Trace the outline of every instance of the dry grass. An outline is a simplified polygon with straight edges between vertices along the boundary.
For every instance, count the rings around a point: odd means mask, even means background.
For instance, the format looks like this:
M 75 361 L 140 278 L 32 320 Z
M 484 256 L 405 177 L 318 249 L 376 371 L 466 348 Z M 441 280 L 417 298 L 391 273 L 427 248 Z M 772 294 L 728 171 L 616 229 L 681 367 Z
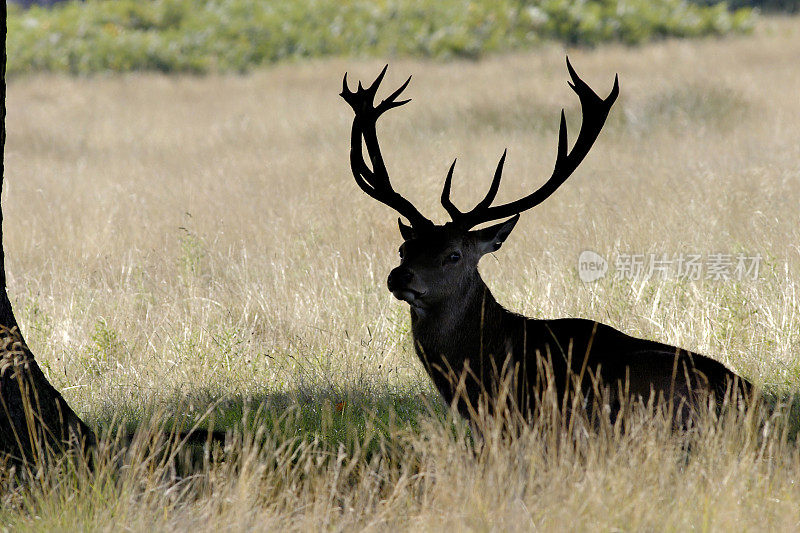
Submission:
M 177 482 L 153 463 L 153 447 L 140 448 L 91 476 L 64 471 L 29 492 L 5 492 L 0 524 L 15 529 L 406 529 L 510 530 L 797 529 L 800 525 L 800 454 L 778 431 L 757 430 L 749 423 L 710 424 L 686 452 L 686 443 L 664 434 L 652 420 L 623 435 L 570 440 L 554 425 L 535 428 L 517 441 L 473 456 L 443 420 L 425 376 L 410 347 L 407 309 L 386 292 L 384 278 L 394 263 L 399 238 L 393 213 L 356 190 L 347 163 L 350 111 L 337 95 L 343 70 L 365 79 L 378 73 L 377 63 L 338 60 L 281 66 L 244 77 L 166 77 L 147 75 L 90 78 L 34 77 L 10 83 L 4 207 L 9 290 L 27 339 L 50 378 L 80 415 L 97 427 L 194 423 L 211 405 L 216 424 L 232 428 L 248 407 L 269 423 L 257 446 L 237 445 L 225 462 L 205 465 L 196 476 Z M 487 283 L 508 307 L 536 317 L 582 316 L 602 320 L 627 332 L 709 353 L 773 392 L 794 391 L 800 381 L 800 226 L 796 209 L 800 203 L 800 24 L 795 20 L 766 20 L 753 37 L 571 51 L 570 58 L 590 84 L 604 94 L 619 71 L 623 94 L 594 150 L 563 190 L 522 220 L 502 251 L 480 265 Z M 427 213 L 443 219 L 437 196 L 450 159 L 459 156 L 455 197 L 462 206 L 478 199 L 504 146 L 510 148 L 501 198 L 516 197 L 545 180 L 554 159 L 558 110 L 577 120 L 577 100 L 567 87 L 562 50 L 554 48 L 471 63 L 392 62 L 386 90 L 412 72 L 411 104 L 384 117 L 379 132 L 394 181 Z M 587 286 L 576 277 L 577 255 L 586 248 L 612 258 L 617 253 L 743 252 L 765 256 L 759 280 L 742 282 L 619 281 L 611 277 Z

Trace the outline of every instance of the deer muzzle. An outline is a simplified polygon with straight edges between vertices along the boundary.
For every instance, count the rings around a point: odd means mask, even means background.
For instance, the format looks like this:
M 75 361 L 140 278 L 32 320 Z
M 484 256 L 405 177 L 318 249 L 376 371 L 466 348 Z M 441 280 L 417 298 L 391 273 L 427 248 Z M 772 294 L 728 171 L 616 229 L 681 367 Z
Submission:
M 413 271 L 402 265 L 392 270 L 389 275 L 387 281 L 387 285 L 389 290 L 397 299 L 408 302 L 413 304 L 417 300 L 424 294 L 424 291 L 416 289 L 411 286 L 415 278 Z

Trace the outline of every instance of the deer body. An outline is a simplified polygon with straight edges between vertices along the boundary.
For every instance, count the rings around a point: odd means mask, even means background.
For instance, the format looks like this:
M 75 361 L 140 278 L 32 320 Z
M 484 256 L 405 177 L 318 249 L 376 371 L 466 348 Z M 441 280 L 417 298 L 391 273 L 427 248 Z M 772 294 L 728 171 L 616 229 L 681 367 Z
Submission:
M 602 323 L 578 318 L 536 320 L 507 311 L 496 301 L 478 272 L 478 262 L 485 254 L 498 250 L 516 225 L 521 213 L 546 200 L 572 173 L 588 153 L 601 130 L 618 93 L 617 79 L 609 96 L 602 100 L 577 74 L 567 60 L 572 88 L 580 97 L 583 119 L 574 148 L 568 149 L 566 120 L 562 111 L 556 162 L 552 176 L 541 188 L 518 200 L 500 205 L 492 205 L 498 191 L 506 154 L 501 157 L 488 193 L 471 211 L 461 212 L 449 199 L 455 161 L 447 173 L 440 201 L 453 220 L 440 226 L 433 223 L 393 189 L 379 147 L 375 126 L 378 118 L 386 111 L 409 101 L 396 101 L 411 79 L 378 105 L 372 103 L 386 68 L 367 89 L 360 84 L 355 92 L 348 89 L 346 75 L 341 95 L 355 111 L 351 139 L 350 162 L 356 182 L 365 193 L 400 212 L 412 225 L 398 221 L 404 241 L 400 248 L 401 264 L 390 273 L 386 284 L 395 297 L 410 304 L 414 348 L 445 402 L 456 406 L 463 416 L 474 419 L 481 404 L 493 410 L 495 402 L 504 398 L 525 415 L 531 415 L 544 387 L 554 390 L 559 401 L 573 391 L 581 393 L 585 405 L 600 393 L 613 417 L 624 395 L 643 400 L 668 401 L 677 406 L 680 419 L 712 396 L 718 403 L 729 393 L 748 395 L 751 385 L 714 359 L 661 343 L 632 337 Z M 366 145 L 372 168 L 364 161 L 362 141 Z M 506 221 L 475 230 L 475 226 L 501 219 Z
M 449 307 L 423 314 L 411 309 L 412 334 L 416 353 L 446 403 L 457 407 L 463 417 L 470 419 L 486 396 L 490 399 L 497 394 L 496 387 L 507 377 L 509 387 L 507 400 L 524 414 L 533 413 L 537 397 L 549 381 L 559 401 L 578 383 L 582 398 L 590 404 L 596 392 L 593 379 L 598 376 L 603 384 L 609 385 L 607 400 L 613 417 L 619 407 L 618 395 L 622 391 L 643 401 L 672 399 L 678 410 L 689 408 L 707 388 L 711 388 L 716 398 L 723 398 L 730 387 L 738 381 L 746 393 L 747 383 L 716 360 L 672 346 L 630 336 L 599 322 L 578 318 L 539 320 L 513 313 L 502 307 L 479 278 L 474 288 Z M 682 412 L 681 419 L 690 413 Z

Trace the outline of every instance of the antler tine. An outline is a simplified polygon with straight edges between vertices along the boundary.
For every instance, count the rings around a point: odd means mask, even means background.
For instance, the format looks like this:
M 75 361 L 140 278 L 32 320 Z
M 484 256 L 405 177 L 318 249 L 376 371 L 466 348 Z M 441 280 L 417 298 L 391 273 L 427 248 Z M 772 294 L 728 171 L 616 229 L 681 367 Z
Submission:
M 593 98 L 607 103 L 609 109 L 618 97 L 619 91 L 619 87 L 618 74 L 615 74 L 614 84 L 611 91 L 606 99 L 600 99 L 597 95 L 577 74 L 567 56 L 566 61 L 567 67 L 572 81 L 567 83 L 578 95 L 582 104 L 585 99 L 591 99 Z
M 507 149 L 505 149 L 499 161 L 491 184 L 489 190 L 483 200 L 477 204 L 475 208 L 471 211 L 478 211 L 489 207 L 494 200 L 499 189 L 500 182 L 502 177 L 502 173 L 507 153 Z
M 454 221 L 463 227 L 470 228 L 481 223 L 516 215 L 541 203 L 556 191 L 581 163 L 592 147 L 604 125 L 609 112 L 619 94 L 619 82 L 616 74 L 612 89 L 605 99 L 600 98 L 578 75 L 567 58 L 567 66 L 571 79 L 568 84 L 579 97 L 582 114 L 582 124 L 577 138 L 572 150 L 568 150 L 568 138 L 565 114 L 562 108 L 559 128 L 557 156 L 552 175 L 541 187 L 532 193 L 518 200 L 497 206 L 491 206 L 499 185 L 505 154 L 498 165 L 494 180 L 487 196 L 470 212 L 459 215 Z
M 374 97 L 377 92 L 377 90 L 385 75 L 388 69 L 388 64 L 386 64 L 373 82 L 368 89 L 369 93 Z
M 441 203 L 452 219 L 457 224 L 468 221 L 472 217 L 490 206 L 494 200 L 499 189 L 504 164 L 507 153 L 507 148 L 503 153 L 497 165 L 495 173 L 492 182 L 488 191 L 484 198 L 471 210 L 465 213 L 461 212 L 452 202 L 450 198 L 451 182 L 456 160 L 452 164 L 446 177 L 441 198 Z
M 441 197 L 441 203 L 453 220 L 459 219 L 463 214 L 452 202 L 450 198 L 450 194 L 452 178 L 457 159 L 455 158 L 448 171 L 444 184 Z
M 390 109 L 401 106 L 411 101 L 410 98 L 405 100 L 395 101 L 398 96 L 402 93 L 411 81 L 412 76 L 409 76 L 405 82 L 395 91 L 390 96 L 380 102 L 376 109 L 379 115 Z
M 387 110 L 403 105 L 411 100 L 397 101 L 396 99 L 409 84 L 410 78 L 398 89 L 376 106 L 374 104 L 374 98 L 387 70 L 388 64 L 366 89 L 359 81 L 357 91 L 350 91 L 345 73 L 343 80 L 343 88 L 340 95 L 351 107 L 355 113 L 351 133 L 351 141 L 350 160 L 352 173 L 358 186 L 368 195 L 394 209 L 411 222 L 412 226 L 418 227 L 433 225 L 412 204 L 393 189 L 381 154 L 376 131 L 376 121 Z M 362 140 L 366 147 L 372 166 L 371 170 L 364 160 Z

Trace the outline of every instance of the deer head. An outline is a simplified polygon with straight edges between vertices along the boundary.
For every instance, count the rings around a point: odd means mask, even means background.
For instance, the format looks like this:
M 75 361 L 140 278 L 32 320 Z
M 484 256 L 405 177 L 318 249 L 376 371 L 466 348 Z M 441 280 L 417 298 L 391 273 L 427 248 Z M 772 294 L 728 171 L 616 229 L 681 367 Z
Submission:
M 376 121 L 385 112 L 410 101 L 397 99 L 410 82 L 411 77 L 396 91 L 375 106 L 374 99 L 378 88 L 386 72 L 386 66 L 372 84 L 365 89 L 360 82 L 356 91 L 350 91 L 345 73 L 341 95 L 353 109 L 355 114 L 351 134 L 350 164 L 357 184 L 368 195 L 394 209 L 409 221 L 410 226 L 398 220 L 404 242 L 400 248 L 401 264 L 391 272 L 388 278 L 388 287 L 395 297 L 408 302 L 418 314 L 424 316 L 426 312 L 464 292 L 476 279 L 478 262 L 484 254 L 498 250 L 515 226 L 521 213 L 543 202 L 572 174 L 587 154 L 601 131 L 609 112 L 619 93 L 617 76 L 609 95 L 603 100 L 579 77 L 567 58 L 567 67 L 572 81 L 569 85 L 579 97 L 582 111 L 582 123 L 575 145 L 569 151 L 565 115 L 562 109 L 556 162 L 551 177 L 538 189 L 523 198 L 500 205 L 492 205 L 499 189 L 506 152 L 500 158 L 491 184 L 485 197 L 470 211 L 462 212 L 449 200 L 455 160 L 448 170 L 440 201 L 452 220 L 442 225 L 436 225 L 420 213 L 412 204 L 393 189 L 381 154 L 376 132 Z M 501 223 L 475 230 L 476 225 L 507 218 Z M 371 163 L 371 169 L 364 160 L 362 142 L 366 147 Z

